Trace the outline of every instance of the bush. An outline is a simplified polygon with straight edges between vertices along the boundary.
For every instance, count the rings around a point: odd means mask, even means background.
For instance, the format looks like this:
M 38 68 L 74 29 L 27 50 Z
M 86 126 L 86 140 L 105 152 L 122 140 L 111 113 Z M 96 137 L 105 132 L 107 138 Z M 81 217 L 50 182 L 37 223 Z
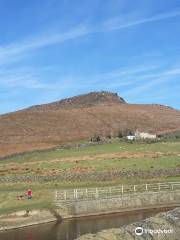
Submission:
M 108 134 L 107 137 L 109 139 L 113 138 L 112 137 L 111 134 Z

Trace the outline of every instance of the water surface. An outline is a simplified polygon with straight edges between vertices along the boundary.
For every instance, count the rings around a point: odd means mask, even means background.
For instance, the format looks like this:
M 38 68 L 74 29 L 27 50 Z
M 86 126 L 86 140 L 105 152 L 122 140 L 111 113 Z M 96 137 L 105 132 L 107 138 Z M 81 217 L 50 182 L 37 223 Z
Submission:
M 159 212 L 170 210 L 170 208 L 165 208 L 161 209 L 144 210 L 126 213 L 106 215 L 97 216 L 81 218 L 66 220 L 59 224 L 53 223 L 38 225 L 4 232 L 0 232 L 0 240 L 72 240 L 86 233 L 95 233 L 103 229 L 116 228 L 147 218 L 156 214 Z

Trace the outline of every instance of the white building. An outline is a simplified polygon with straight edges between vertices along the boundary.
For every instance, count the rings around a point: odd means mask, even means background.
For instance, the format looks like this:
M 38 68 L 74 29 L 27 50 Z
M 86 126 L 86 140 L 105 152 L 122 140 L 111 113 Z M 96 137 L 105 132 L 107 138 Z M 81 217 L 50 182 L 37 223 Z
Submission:
M 135 138 L 135 136 L 131 135 L 127 136 L 127 139 L 130 140 L 134 140 Z
M 156 134 L 151 134 L 149 133 L 136 131 L 135 136 L 135 138 L 140 139 L 156 139 L 157 135 L 156 137 Z

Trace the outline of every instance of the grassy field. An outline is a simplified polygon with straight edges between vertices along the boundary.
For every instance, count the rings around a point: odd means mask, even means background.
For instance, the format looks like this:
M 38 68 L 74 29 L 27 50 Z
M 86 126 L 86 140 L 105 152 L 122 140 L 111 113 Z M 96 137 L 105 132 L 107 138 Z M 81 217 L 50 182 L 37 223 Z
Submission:
M 132 153 L 141 152 L 179 152 L 180 154 L 180 141 L 169 141 L 165 142 L 161 142 L 149 144 L 144 143 L 133 143 L 133 144 L 125 142 L 117 142 L 110 144 L 111 143 L 105 144 L 100 144 L 98 145 L 79 148 L 52 150 L 54 151 L 38 152 L 24 154 L 23 156 L 18 156 L 10 158 L 4 161 L 7 163 L 12 162 L 22 163 L 30 161 L 33 162 L 33 161 L 50 160 L 54 158 L 61 158 L 79 156 L 85 156 L 93 154 L 107 153 L 122 152 L 128 152 Z
M 0 162 L 0 177 L 24 175 L 30 176 L 31 175 L 57 175 L 75 172 L 75 173 L 88 172 L 121 170 L 126 171 L 130 170 L 133 171 L 153 171 L 159 169 L 175 168 L 180 167 L 180 142 L 176 141 L 177 142 L 162 142 L 150 144 L 135 143 L 133 144 L 123 142 L 85 147 L 84 148 L 56 150 L 47 152 L 33 153 L 15 157 Z M 0 214 L 22 209 L 44 208 L 49 207 L 54 195 L 54 190 L 58 189 L 97 186 L 106 186 L 122 184 L 129 184 L 149 182 L 180 181 L 180 176 L 166 177 L 147 179 L 120 179 L 112 181 L 98 182 L 49 182 L 45 183 L 33 182 L 25 183 L 21 182 L 17 183 L 0 184 Z M 16 196 L 25 192 L 29 188 L 33 189 L 34 196 L 32 200 L 26 200 L 18 201 Z
M 57 150 L 47 152 L 27 154 L 23 156 L 16 157 L 6 160 L 0 161 L 0 176 L 10 176 L 19 174 L 22 175 L 52 175 L 63 174 L 67 172 L 88 172 L 101 171 L 124 170 L 124 171 L 131 170 L 148 170 L 150 171 L 167 168 L 173 168 L 180 167 L 180 142 L 164 142 L 149 144 L 138 144 L 140 143 L 133 144 L 122 142 L 92 146 L 82 148 Z

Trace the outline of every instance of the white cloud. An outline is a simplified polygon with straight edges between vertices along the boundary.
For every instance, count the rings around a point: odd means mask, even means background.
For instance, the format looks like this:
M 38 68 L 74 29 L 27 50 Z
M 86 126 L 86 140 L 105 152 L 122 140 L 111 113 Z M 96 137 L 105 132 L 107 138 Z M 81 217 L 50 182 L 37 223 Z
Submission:
M 0 83 L 1 87 L 13 89 L 13 88 L 34 89 L 42 89 L 50 91 L 54 91 L 58 90 L 71 88 L 71 89 L 75 88 L 78 89 L 89 88 L 91 89 L 93 85 L 102 89 L 107 88 L 105 87 L 114 88 L 126 86 L 132 84 L 132 76 L 142 74 L 157 68 L 157 66 L 151 65 L 142 64 L 140 65 L 134 65 L 127 68 L 118 68 L 111 71 L 101 72 L 102 73 L 92 74 L 87 76 L 71 74 L 65 75 L 60 77 L 59 78 L 57 74 L 57 78 L 55 79 L 51 77 L 51 83 L 49 80 L 43 79 L 43 76 L 46 76 L 48 71 L 49 76 L 51 72 L 57 71 L 57 69 L 52 66 L 47 67 L 49 68 L 42 67 L 37 69 L 35 68 L 16 68 L 8 70 L 1 68 L 0 71 Z
M 29 39 L 25 40 L 20 43 L 14 43 L 4 47 L 0 47 L 0 64 L 7 63 L 12 61 L 21 59 L 21 55 L 23 59 L 25 53 L 29 53 L 31 51 L 51 45 L 59 43 L 73 39 L 80 37 L 87 34 L 89 29 L 85 26 L 81 25 L 66 32 L 59 33 L 58 31 L 53 33 L 49 32 L 41 34 L 40 36 L 34 37 L 30 37 Z
M 98 32 L 106 32 L 111 31 L 128 28 L 144 24 L 146 23 L 160 21 L 169 18 L 180 16 L 180 11 L 173 12 L 167 13 L 157 15 L 152 17 L 149 17 L 141 19 L 128 19 L 122 15 L 122 18 L 110 19 L 98 25 L 94 26 L 89 26 L 81 24 L 67 31 L 63 32 L 59 32 L 59 30 L 53 31 L 55 32 L 48 31 L 39 35 L 31 37 L 21 41 L 3 46 L 0 46 L 0 64 L 6 64 L 10 62 L 17 61 L 26 56 L 27 56 L 27 53 L 32 52 L 38 49 L 46 47 L 52 45 L 61 43 L 67 41 L 82 37 L 86 35 L 91 34 Z
M 169 18 L 180 16 L 180 11 L 176 11 L 172 12 L 159 14 L 155 16 L 145 18 L 141 19 L 134 20 L 130 20 L 127 22 L 122 18 L 117 18 L 111 19 L 106 22 L 105 21 L 102 25 L 102 29 L 100 31 L 104 30 L 105 31 L 109 31 L 122 29 L 129 28 L 134 26 L 141 25 L 147 23 L 160 21 Z
M 178 76 L 180 75 L 180 68 L 173 68 L 168 70 L 161 72 L 148 75 L 150 74 L 148 74 L 145 76 L 144 77 L 143 81 L 141 81 L 139 85 L 135 87 L 130 87 L 132 88 L 128 90 L 123 93 L 125 97 L 126 96 L 133 97 L 140 95 L 138 94 L 143 94 L 146 92 L 151 91 L 149 90 L 161 84 L 163 89 L 163 85 L 160 83 L 164 83 L 168 82 L 170 83 L 173 77 Z M 144 79 L 145 79 L 147 80 L 144 81 Z

